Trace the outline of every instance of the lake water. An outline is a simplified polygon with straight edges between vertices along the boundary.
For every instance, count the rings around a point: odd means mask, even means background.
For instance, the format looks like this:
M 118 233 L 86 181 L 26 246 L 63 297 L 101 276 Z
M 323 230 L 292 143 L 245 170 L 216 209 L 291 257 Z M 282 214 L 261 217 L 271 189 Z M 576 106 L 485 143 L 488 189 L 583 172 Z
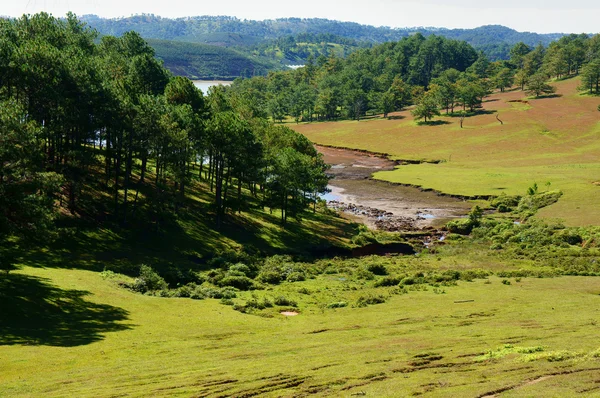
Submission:
M 228 86 L 232 84 L 232 81 L 219 81 L 215 80 L 211 81 L 207 80 L 194 80 L 192 81 L 197 88 L 201 89 L 204 95 L 207 95 L 208 91 L 208 90 L 211 86 L 220 85 Z

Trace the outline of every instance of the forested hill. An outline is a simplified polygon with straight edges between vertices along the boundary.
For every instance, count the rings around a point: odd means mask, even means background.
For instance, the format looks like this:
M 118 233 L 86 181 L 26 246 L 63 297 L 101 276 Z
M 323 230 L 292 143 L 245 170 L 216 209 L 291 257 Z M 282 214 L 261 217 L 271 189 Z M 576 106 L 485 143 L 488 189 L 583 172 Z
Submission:
M 166 68 L 176 75 L 187 77 L 191 79 L 203 79 L 232 80 L 238 77 L 250 77 L 258 75 L 265 75 L 270 71 L 275 70 L 281 67 L 275 62 L 263 57 L 255 57 L 235 50 L 212 45 L 167 40 L 147 39 L 148 44 L 154 48 L 157 57 L 163 61 Z
M 477 49 L 483 49 L 491 59 L 508 59 L 508 49 L 519 41 L 531 46 L 539 44 L 546 46 L 551 42 L 560 38 L 564 34 L 542 34 L 516 31 L 507 27 L 495 25 L 484 26 L 473 29 L 415 28 L 396 28 L 368 26 L 356 23 L 314 18 L 310 19 L 290 18 L 259 21 L 245 20 L 224 16 L 202 16 L 171 19 L 146 14 L 117 19 L 106 19 L 91 15 L 83 16 L 83 20 L 103 34 L 118 35 L 130 30 L 135 30 L 146 38 L 184 41 L 211 44 L 228 47 L 244 47 L 249 48 L 287 36 L 297 36 L 303 34 L 328 34 L 372 44 L 399 40 L 414 33 L 419 32 L 426 36 L 433 34 L 466 41 Z

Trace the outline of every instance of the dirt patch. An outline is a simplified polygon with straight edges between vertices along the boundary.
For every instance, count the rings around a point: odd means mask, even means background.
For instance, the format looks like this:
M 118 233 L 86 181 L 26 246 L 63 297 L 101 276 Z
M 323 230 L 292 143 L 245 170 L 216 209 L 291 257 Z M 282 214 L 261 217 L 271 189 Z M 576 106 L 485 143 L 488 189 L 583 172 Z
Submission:
M 298 316 L 299 314 L 298 312 L 292 311 L 282 311 L 284 312 L 280 312 L 280 314 L 289 317 Z

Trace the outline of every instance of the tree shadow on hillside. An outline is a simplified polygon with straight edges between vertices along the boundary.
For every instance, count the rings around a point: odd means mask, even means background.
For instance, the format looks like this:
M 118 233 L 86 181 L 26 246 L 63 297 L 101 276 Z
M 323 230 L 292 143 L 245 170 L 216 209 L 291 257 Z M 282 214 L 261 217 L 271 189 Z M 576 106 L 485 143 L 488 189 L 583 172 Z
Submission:
M 548 95 L 543 95 L 530 97 L 531 99 L 536 100 L 546 99 L 559 98 L 563 96 L 562 94 L 546 94 Z
M 405 116 L 399 115 L 392 115 L 387 117 L 388 120 L 401 120 L 406 118 Z
M 117 307 L 87 301 L 83 298 L 91 293 L 79 290 L 64 290 L 50 284 L 46 279 L 20 274 L 14 274 L 0 277 L 0 345 L 42 345 L 66 347 L 86 345 L 103 339 L 105 333 L 131 329 L 131 325 L 118 323 L 128 319 L 128 311 Z
M 421 121 L 417 122 L 417 125 L 422 126 L 432 126 L 447 125 L 451 123 L 445 120 L 432 120 L 434 121 L 430 121 L 424 122 L 426 121 Z

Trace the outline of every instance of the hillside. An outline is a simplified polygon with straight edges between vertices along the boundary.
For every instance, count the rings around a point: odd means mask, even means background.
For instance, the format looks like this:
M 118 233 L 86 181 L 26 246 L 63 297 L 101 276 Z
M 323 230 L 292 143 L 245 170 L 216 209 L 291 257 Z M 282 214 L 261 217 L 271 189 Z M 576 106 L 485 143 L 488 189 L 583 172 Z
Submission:
M 552 34 L 541 34 L 529 32 L 519 32 L 506 27 L 494 25 L 471 29 L 419 28 L 400 28 L 376 27 L 354 23 L 315 18 L 311 19 L 287 18 L 260 21 L 240 20 L 234 17 L 216 16 L 201 16 L 172 19 L 149 15 L 141 15 L 117 19 L 106 19 L 91 15 L 86 15 L 83 20 L 103 34 L 120 35 L 129 30 L 135 30 L 146 38 L 185 41 L 231 47 L 253 48 L 262 44 L 285 37 L 306 34 L 320 35 L 327 34 L 354 40 L 360 43 L 373 44 L 399 40 L 414 33 L 419 32 L 426 36 L 433 34 L 466 41 L 477 49 L 484 50 L 492 60 L 507 58 L 509 47 L 521 41 L 530 46 L 535 46 L 540 43 L 546 46 L 564 35 L 560 33 Z
M 164 62 L 164 66 L 176 75 L 183 76 L 193 79 L 217 79 L 232 80 L 238 77 L 250 77 L 258 75 L 265 75 L 268 71 L 280 69 L 281 65 L 267 59 L 241 53 L 234 50 L 212 45 L 165 40 L 148 39 L 148 44 L 153 47 L 156 52 L 156 56 Z
M 438 125 L 417 125 L 409 109 L 392 115 L 390 119 L 375 119 L 358 122 L 354 121 L 302 124 L 294 128 L 316 143 L 388 153 L 395 159 L 443 161 L 439 164 L 408 165 L 399 167 L 394 171 L 377 173 L 376 178 L 440 191 L 448 194 L 472 196 L 482 195 L 519 194 L 535 183 L 542 187 L 562 190 L 564 195 L 559 202 L 541 211 L 540 216 L 548 218 L 560 218 L 572 225 L 600 225 L 600 210 L 596 204 L 597 200 L 600 163 L 600 128 L 597 97 L 582 95 L 577 92 L 578 78 L 553 83 L 559 89 L 554 97 L 533 99 L 519 90 L 493 94 L 483 104 L 483 109 L 478 115 L 465 119 L 462 130 L 458 117 L 441 117 Z M 495 116 L 503 120 L 501 125 Z

